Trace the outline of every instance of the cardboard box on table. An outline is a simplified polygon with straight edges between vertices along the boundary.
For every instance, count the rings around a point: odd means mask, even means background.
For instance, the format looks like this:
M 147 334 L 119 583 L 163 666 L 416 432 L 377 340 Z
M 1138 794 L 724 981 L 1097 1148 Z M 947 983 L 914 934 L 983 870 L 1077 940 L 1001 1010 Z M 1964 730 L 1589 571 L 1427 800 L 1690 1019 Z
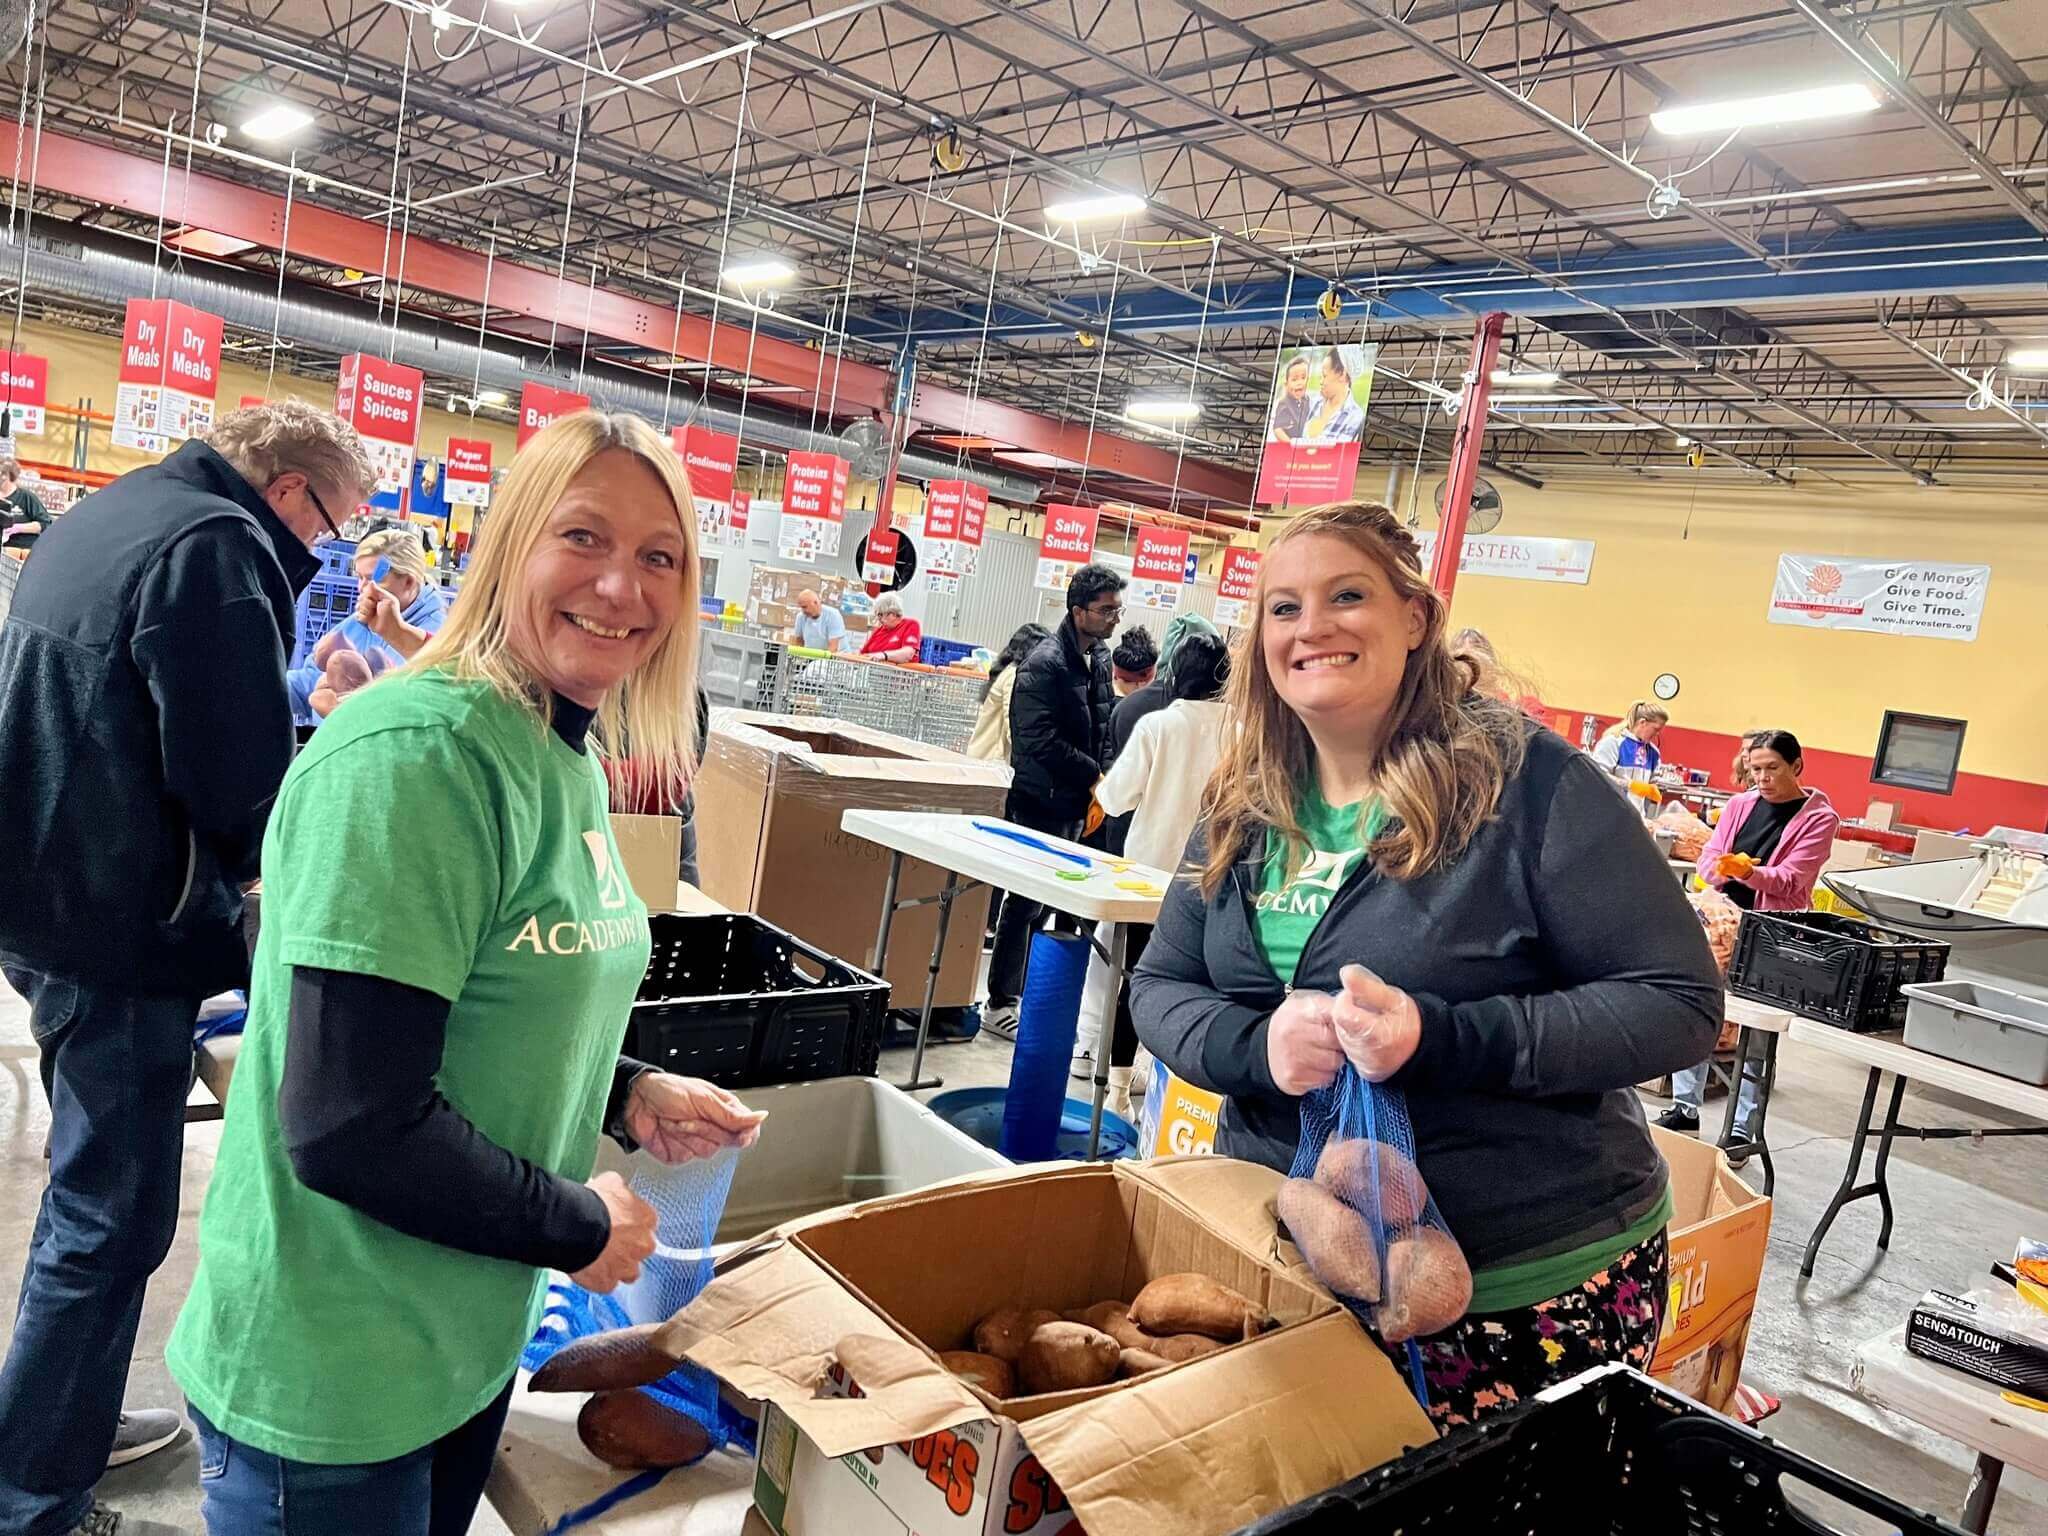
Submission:
M 609 818 L 626 880 L 652 913 L 677 911 L 677 894 L 681 857 L 682 821 L 677 817 L 614 813 Z
M 1738 1178 L 1718 1148 L 1686 1136 L 1652 1127 L 1651 1133 L 1670 1168 L 1674 1211 L 1667 1233 L 1669 1254 L 1668 1289 L 1661 1334 L 1649 1372 L 1658 1380 L 1716 1410 L 1726 1412 L 1740 1376 L 1769 1236 L 1772 1202 Z
M 1327 1292 L 1280 1259 L 1273 1207 L 1279 1174 L 1232 1160 L 1195 1157 L 1148 1163 L 1066 1165 L 978 1178 L 825 1216 L 723 1274 L 665 1328 L 664 1345 L 766 1405 L 755 1504 L 779 1536 L 874 1536 L 958 1531 L 963 1536 L 1219 1536 L 1433 1439 L 1434 1431 L 1386 1357 Z M 967 1344 L 976 1320 L 1007 1303 L 1071 1310 L 1113 1296 L 1129 1299 L 1153 1276 L 1193 1270 L 1209 1274 L 1254 1299 L 1279 1325 L 1255 1338 L 1153 1375 L 1087 1390 L 992 1401 L 943 1370 L 933 1352 Z
M 698 858 L 704 892 L 736 911 L 752 912 L 856 966 L 867 968 L 878 929 L 890 856 L 886 849 L 841 830 L 841 815 L 851 808 L 1002 815 L 1010 777 L 1009 768 L 836 719 L 723 710 L 716 719 L 698 782 Z M 989 892 L 982 887 L 955 900 L 934 1002 L 943 1008 L 974 1004 L 981 945 L 989 908 Z M 893 923 L 885 977 L 893 987 L 892 1007 L 914 1009 L 922 1002 L 937 920 L 937 904 L 899 911 Z M 935 895 L 945 882 L 942 870 L 906 857 L 898 899 Z

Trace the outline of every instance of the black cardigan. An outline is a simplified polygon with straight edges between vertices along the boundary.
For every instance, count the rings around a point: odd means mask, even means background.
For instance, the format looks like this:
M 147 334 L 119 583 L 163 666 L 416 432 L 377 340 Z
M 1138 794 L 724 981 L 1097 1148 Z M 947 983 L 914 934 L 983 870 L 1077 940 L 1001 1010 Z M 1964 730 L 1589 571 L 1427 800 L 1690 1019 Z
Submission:
M 1556 735 L 1532 726 L 1525 762 L 1505 787 L 1497 814 L 1451 865 L 1402 883 L 1361 862 L 1312 935 L 1298 970 L 1302 986 L 1337 993 L 1341 965 L 1361 962 L 1415 997 L 1424 1019 L 1420 1047 L 1394 1081 L 1408 1096 L 1421 1169 L 1444 1217 L 1476 1268 L 1542 1257 L 1624 1231 L 1660 1200 L 1669 1175 L 1650 1138 L 1632 1085 L 1699 1062 L 1711 1052 L 1723 1016 L 1720 979 L 1700 925 L 1638 819 L 1595 766 Z M 1139 1036 L 1181 1078 L 1226 1095 L 1216 1151 L 1286 1170 L 1299 1140 L 1298 1102 L 1278 1092 L 1267 1065 L 1267 1020 L 1287 992 L 1257 947 L 1251 910 L 1265 850 L 1253 847 L 1209 902 L 1188 880 L 1175 881 L 1131 988 Z M 1190 857 L 1204 858 L 1198 827 Z

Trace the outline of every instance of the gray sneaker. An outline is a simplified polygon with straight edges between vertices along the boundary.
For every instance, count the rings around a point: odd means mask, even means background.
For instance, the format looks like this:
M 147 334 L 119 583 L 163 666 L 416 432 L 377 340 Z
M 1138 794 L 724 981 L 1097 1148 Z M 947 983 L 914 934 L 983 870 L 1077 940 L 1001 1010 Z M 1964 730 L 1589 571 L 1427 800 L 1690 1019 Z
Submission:
M 183 1420 L 177 1413 L 165 1410 L 136 1410 L 122 1412 L 114 1443 L 106 1462 L 109 1469 L 132 1463 L 174 1443 L 182 1434 Z
M 158 1522 L 130 1518 L 103 1504 L 96 1503 L 88 1514 L 73 1530 L 70 1536 L 189 1536 L 183 1529 Z

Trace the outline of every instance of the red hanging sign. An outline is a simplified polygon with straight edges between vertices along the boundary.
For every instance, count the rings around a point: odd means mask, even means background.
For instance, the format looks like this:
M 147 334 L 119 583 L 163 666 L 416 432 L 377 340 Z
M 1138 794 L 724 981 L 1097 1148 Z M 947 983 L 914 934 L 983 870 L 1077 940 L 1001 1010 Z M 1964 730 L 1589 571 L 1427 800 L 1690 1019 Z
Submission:
M 672 427 L 671 434 L 676 453 L 684 460 L 693 495 L 700 504 L 707 501 L 725 504 L 731 501 L 739 448 L 739 439 L 704 427 Z
M 492 446 L 488 441 L 450 438 L 448 442 L 445 466 L 446 496 L 449 503 L 476 506 L 488 505 L 492 472 Z
M 989 495 L 988 487 L 975 482 L 962 482 L 962 495 L 959 540 L 972 549 L 977 549 L 983 544 Z
M 1248 606 L 1255 593 L 1260 556 L 1259 551 L 1233 546 L 1224 552 L 1219 575 L 1215 617 L 1218 624 L 1228 627 L 1241 627 L 1244 623 Z
M 944 542 L 949 544 L 961 537 L 963 497 L 967 482 L 936 480 L 929 483 L 924 511 L 924 538 L 931 543 Z
M 1182 584 L 1190 537 L 1189 531 L 1140 527 L 1133 555 L 1133 579 Z
M 424 377 L 422 371 L 362 352 L 341 358 L 336 381 L 336 414 L 356 429 L 376 473 L 375 490 L 388 494 L 409 491 L 424 397 Z
M 739 543 L 744 543 L 744 537 L 748 529 L 750 513 L 750 499 L 747 493 L 735 490 L 731 503 L 732 519 L 731 524 L 735 537 Z
M 0 348 L 0 404 L 10 412 L 10 431 L 13 436 L 36 436 L 44 432 L 47 401 L 49 363 L 47 358 L 29 353 L 12 353 Z
M 850 468 L 846 460 L 830 454 L 794 452 L 788 456 L 783 507 L 784 514 L 836 522 L 843 520 Z
M 537 433 L 559 418 L 589 408 L 589 396 L 537 382 L 528 382 L 522 390 L 519 421 L 516 436 L 516 447 L 522 447 Z
M 130 300 L 126 307 L 112 438 L 116 445 L 163 453 L 181 439 L 203 435 L 212 428 L 219 373 L 223 327 L 222 318 L 167 300 Z
M 894 584 L 901 537 L 896 529 L 878 526 L 867 535 L 863 564 L 863 580 L 872 587 L 887 587 Z
M 1077 570 L 1092 559 L 1096 540 L 1100 509 L 1062 504 L 1051 504 L 1046 508 L 1035 586 L 1056 591 L 1064 589 Z

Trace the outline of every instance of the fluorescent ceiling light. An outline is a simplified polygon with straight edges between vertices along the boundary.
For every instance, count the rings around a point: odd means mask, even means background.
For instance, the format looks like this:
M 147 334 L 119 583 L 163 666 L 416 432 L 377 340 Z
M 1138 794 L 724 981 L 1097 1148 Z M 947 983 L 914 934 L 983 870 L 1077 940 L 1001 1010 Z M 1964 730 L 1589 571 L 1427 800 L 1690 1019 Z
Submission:
M 787 283 L 796 277 L 796 268 L 785 259 L 770 255 L 741 257 L 722 269 L 722 278 L 725 282 L 742 286 L 771 286 Z
M 2006 366 L 2016 371 L 2048 371 L 2048 347 L 2034 346 L 2012 349 L 2005 356 Z
M 1174 422 L 1191 420 L 1200 416 L 1202 407 L 1199 402 L 1183 399 L 1159 398 L 1134 398 L 1127 403 L 1124 414 L 1128 420 L 1150 422 Z
M 1755 126 L 1768 126 L 1851 115 L 1875 110 L 1882 103 L 1864 83 L 1852 82 L 1788 92 L 1673 108 L 1653 113 L 1649 122 L 1660 133 L 1676 136 L 1711 134 Z
M 492 406 L 503 406 L 509 403 L 509 396 L 506 391 L 494 389 L 479 390 L 475 397 L 478 404 Z
M 1489 376 L 1491 385 L 1498 387 L 1536 387 L 1554 385 L 1560 381 L 1560 375 L 1554 371 L 1511 372 L 1506 370 L 1494 370 Z
M 286 138 L 310 126 L 314 120 L 311 113 L 289 102 L 275 101 L 264 106 L 242 122 L 240 130 L 245 137 L 258 140 L 271 141 Z
M 1078 224 L 1123 217 L 1144 211 L 1147 206 L 1146 200 L 1132 193 L 1105 193 L 1097 195 L 1048 204 L 1043 211 L 1045 218 L 1055 224 L 1069 223 Z

